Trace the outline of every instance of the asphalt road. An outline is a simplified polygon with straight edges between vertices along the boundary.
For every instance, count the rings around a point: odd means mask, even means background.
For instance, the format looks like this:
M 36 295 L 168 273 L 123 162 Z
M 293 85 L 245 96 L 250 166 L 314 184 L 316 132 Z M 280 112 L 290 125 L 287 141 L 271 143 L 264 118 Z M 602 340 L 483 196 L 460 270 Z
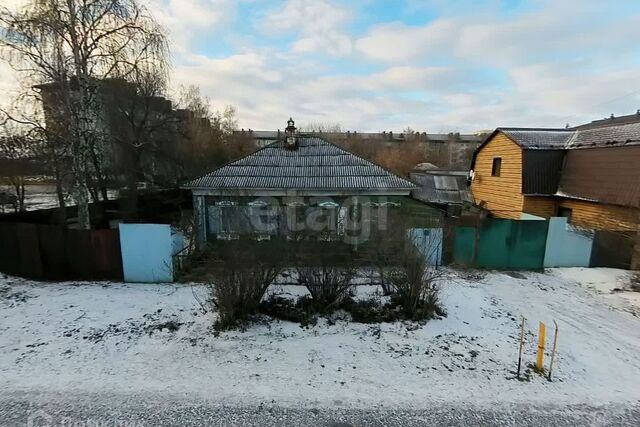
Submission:
M 271 404 L 257 404 L 253 406 L 230 406 L 189 399 L 172 397 L 129 395 L 61 395 L 0 392 L 0 425 L 5 426 L 163 426 L 369 426 L 443 426 L 464 425 L 581 426 L 640 426 L 640 405 L 592 407 L 588 406 L 571 406 L 544 408 L 521 405 L 506 405 L 479 409 L 470 405 L 451 406 L 438 404 L 427 410 L 401 410 L 388 408 L 362 409 L 328 408 L 288 408 Z

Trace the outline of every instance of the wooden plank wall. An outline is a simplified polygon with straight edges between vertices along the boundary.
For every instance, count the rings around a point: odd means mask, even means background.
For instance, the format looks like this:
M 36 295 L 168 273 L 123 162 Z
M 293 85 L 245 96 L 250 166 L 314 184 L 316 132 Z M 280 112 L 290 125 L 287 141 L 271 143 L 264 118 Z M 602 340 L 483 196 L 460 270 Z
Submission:
M 522 149 L 502 133 L 498 133 L 481 149 L 476 158 L 475 167 L 475 177 L 471 187 L 476 205 L 485 202 L 484 207 L 489 210 L 494 217 L 501 218 L 519 219 L 522 212 L 524 199 L 521 193 L 522 187 Z M 491 177 L 493 161 L 496 157 L 502 158 L 500 177 Z
M 525 196 L 523 206 L 523 212 L 534 215 L 546 218 L 549 218 L 557 215 L 557 208 L 558 204 L 557 200 L 553 197 L 537 197 Z
M 572 209 L 571 224 L 581 227 L 598 230 L 621 231 L 636 231 L 640 220 L 640 210 L 636 209 L 579 200 L 564 199 L 559 204 L 560 207 Z

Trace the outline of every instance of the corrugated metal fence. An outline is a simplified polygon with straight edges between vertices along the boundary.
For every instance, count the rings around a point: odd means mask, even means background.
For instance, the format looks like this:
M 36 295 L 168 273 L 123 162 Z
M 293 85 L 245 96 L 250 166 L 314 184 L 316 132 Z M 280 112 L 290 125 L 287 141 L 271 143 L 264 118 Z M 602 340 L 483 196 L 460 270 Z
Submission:
M 479 227 L 460 227 L 456 229 L 454 253 L 454 260 L 459 264 L 484 268 L 515 270 L 542 270 L 544 262 L 545 250 L 548 221 L 520 221 L 486 218 L 481 223 Z
M 566 218 L 557 218 L 533 220 L 520 220 L 484 218 L 475 226 L 455 226 L 452 230 L 452 239 L 445 239 L 445 254 L 447 253 L 446 246 L 450 245 L 453 254 L 452 261 L 456 264 L 469 267 L 488 268 L 502 270 L 540 270 L 547 267 L 604 267 L 629 268 L 635 239 L 622 233 L 580 230 L 575 229 L 568 224 Z
M 43 280 L 123 280 L 123 275 L 120 243 L 118 230 L 72 230 L 54 225 L 42 224 L 0 222 L 0 271 L 10 274 L 28 278 Z

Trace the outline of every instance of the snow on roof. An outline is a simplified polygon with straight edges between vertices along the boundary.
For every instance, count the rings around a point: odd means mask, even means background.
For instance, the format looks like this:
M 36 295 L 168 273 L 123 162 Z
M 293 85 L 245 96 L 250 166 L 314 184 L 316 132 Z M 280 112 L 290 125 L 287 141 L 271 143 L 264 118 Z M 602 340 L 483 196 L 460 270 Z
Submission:
M 497 128 L 496 130 L 505 134 L 516 143 L 524 148 L 531 149 L 564 149 L 575 132 L 574 130 L 560 129 L 526 128 Z
M 640 144 L 640 123 L 623 123 L 623 124 L 577 129 L 527 128 L 497 128 L 495 132 L 502 132 L 519 145 L 526 149 L 573 149 L 595 147 L 601 147 Z

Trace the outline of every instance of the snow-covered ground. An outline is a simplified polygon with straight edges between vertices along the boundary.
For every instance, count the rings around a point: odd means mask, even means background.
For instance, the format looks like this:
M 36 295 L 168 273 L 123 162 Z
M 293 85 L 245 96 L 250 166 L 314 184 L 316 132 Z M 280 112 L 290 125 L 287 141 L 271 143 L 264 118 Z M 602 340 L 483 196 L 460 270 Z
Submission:
M 635 292 L 608 293 L 610 289 L 625 287 L 632 274 L 613 269 L 554 269 L 544 273 L 449 272 L 442 281 L 443 299 L 449 316 L 420 326 L 410 323 L 366 325 L 339 320 L 331 324 L 324 320 L 308 330 L 292 323 L 272 321 L 254 325 L 244 332 L 228 332 L 215 336 L 211 329 L 213 314 L 203 314 L 194 294 L 202 299 L 205 289 L 197 285 L 93 283 L 39 283 L 8 277 L 0 278 L 0 390 L 13 393 L 46 392 L 79 395 L 95 393 L 128 394 L 143 393 L 210 400 L 225 404 L 275 404 L 285 407 L 426 408 L 442 402 L 490 406 L 494 403 L 506 404 L 565 405 L 637 404 L 640 399 L 640 319 L 634 315 Z M 527 317 L 525 365 L 535 361 L 537 324 L 543 320 L 548 326 L 547 348 L 551 347 L 554 319 L 559 323 L 558 355 L 551 382 L 533 373 L 529 382 L 514 379 L 517 357 L 520 316 Z M 276 286 L 272 292 L 299 293 L 289 286 Z M 371 293 L 371 287 L 362 286 L 360 292 Z
M 48 184 L 27 184 L 25 191 L 25 207 L 27 211 L 32 211 L 46 209 L 57 208 L 59 204 L 54 185 Z M 119 194 L 117 190 L 108 190 L 108 195 L 111 200 L 117 198 Z M 71 206 L 75 205 L 74 200 L 67 194 L 65 199 L 67 206 Z M 6 186 L 0 186 L 0 190 L 5 190 L 13 194 L 13 188 Z M 8 206 L 5 206 L 5 212 L 9 213 L 12 212 L 12 208 Z

